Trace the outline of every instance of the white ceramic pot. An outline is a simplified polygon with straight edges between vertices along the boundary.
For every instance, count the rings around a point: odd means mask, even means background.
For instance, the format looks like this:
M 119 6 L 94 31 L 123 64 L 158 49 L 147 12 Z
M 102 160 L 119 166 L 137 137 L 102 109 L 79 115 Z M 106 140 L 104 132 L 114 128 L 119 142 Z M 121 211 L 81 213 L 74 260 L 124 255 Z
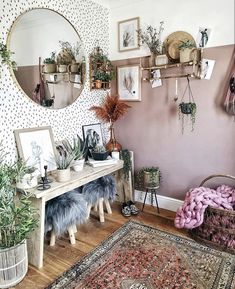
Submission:
M 38 184 L 37 175 L 33 174 L 25 174 L 23 178 L 18 182 L 17 181 L 16 186 L 17 188 L 25 190 L 26 189 L 30 189 L 36 187 Z
M 77 172 L 82 171 L 84 167 L 84 165 L 85 159 L 80 159 L 82 160 L 75 160 L 72 165 L 72 169 Z
M 68 169 L 63 169 L 61 170 L 57 169 L 57 181 L 60 182 L 66 182 L 70 180 L 71 178 L 71 173 L 70 168 L 66 168 Z

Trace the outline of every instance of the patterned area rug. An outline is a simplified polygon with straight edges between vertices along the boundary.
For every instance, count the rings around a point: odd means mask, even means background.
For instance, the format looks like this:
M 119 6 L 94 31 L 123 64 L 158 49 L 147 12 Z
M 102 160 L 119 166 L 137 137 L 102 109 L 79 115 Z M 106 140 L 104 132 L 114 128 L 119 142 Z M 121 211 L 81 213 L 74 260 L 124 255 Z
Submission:
M 230 254 L 215 250 L 202 245 L 190 240 L 176 236 L 136 222 L 130 221 L 124 225 L 68 271 L 46 289 L 120 289 L 174 289 L 178 288 L 185 289 L 235 289 L 235 256 Z

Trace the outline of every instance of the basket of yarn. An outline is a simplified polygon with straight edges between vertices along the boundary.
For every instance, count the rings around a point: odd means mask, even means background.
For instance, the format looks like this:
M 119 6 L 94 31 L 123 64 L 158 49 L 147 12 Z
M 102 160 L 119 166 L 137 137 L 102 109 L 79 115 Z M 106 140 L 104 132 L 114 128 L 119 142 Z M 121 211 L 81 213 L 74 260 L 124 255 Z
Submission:
M 195 240 L 208 245 L 234 254 L 235 252 L 235 190 L 232 195 L 233 197 L 231 202 L 233 209 L 230 210 L 218 208 L 214 208 L 210 206 L 207 207 L 204 214 L 204 219 L 203 223 L 199 226 L 190 230 L 189 229 L 190 234 Z M 205 179 L 200 185 L 201 188 L 207 180 L 218 177 L 222 177 L 231 179 L 235 180 L 235 176 L 225 175 L 212 175 Z M 223 193 L 226 194 L 226 191 Z

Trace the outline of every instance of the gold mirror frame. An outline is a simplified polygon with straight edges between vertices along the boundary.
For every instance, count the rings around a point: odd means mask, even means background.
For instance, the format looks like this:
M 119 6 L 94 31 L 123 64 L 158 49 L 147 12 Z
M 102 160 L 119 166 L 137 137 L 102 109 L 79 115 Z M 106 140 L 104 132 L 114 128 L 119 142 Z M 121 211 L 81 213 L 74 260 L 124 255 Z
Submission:
M 31 8 L 26 10 L 22 13 L 19 14 L 15 19 L 10 27 L 9 32 L 7 36 L 7 48 L 10 49 L 10 47 L 12 32 L 21 18 L 27 13 L 34 10 L 47 10 L 57 14 L 59 16 L 63 18 L 71 27 L 74 30 L 82 44 L 83 50 L 83 57 L 85 61 L 87 58 L 87 56 L 84 49 L 84 45 L 82 40 L 76 29 L 72 23 L 64 16 L 60 13 L 52 9 L 48 8 L 40 7 L 36 7 L 38 8 Z M 15 74 L 13 69 L 11 67 L 10 69 L 10 73 L 13 80 L 17 87 L 22 93 L 28 99 L 37 106 L 51 110 L 55 110 L 64 109 L 72 105 L 78 99 L 82 92 L 84 88 L 86 80 L 86 60 L 83 64 L 83 68 L 84 70 L 82 75 L 83 81 L 81 85 L 81 87 L 75 100 L 66 106 L 58 108 L 53 108 L 41 105 L 33 100 L 24 90 L 18 81 Z

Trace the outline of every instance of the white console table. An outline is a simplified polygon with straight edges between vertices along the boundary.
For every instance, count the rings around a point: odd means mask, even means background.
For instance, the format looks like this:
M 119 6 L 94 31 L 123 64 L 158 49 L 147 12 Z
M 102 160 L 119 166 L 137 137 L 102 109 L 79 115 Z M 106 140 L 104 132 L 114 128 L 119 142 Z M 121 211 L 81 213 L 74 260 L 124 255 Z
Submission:
M 50 176 L 54 181 L 50 184 L 52 188 L 42 191 L 35 189 L 28 190 L 34 195 L 31 199 L 33 206 L 38 209 L 39 217 L 39 223 L 36 229 L 31 235 L 28 241 L 28 247 L 29 263 L 40 269 L 43 265 L 44 238 L 45 207 L 47 201 L 48 201 L 67 192 L 83 185 L 98 178 L 118 171 L 123 168 L 123 161 L 119 160 L 116 164 L 94 168 L 90 166 L 85 165 L 84 169 L 80 172 L 76 172 L 72 171 L 72 177 L 70 181 L 64 183 L 60 183 L 55 180 L 55 175 Z

